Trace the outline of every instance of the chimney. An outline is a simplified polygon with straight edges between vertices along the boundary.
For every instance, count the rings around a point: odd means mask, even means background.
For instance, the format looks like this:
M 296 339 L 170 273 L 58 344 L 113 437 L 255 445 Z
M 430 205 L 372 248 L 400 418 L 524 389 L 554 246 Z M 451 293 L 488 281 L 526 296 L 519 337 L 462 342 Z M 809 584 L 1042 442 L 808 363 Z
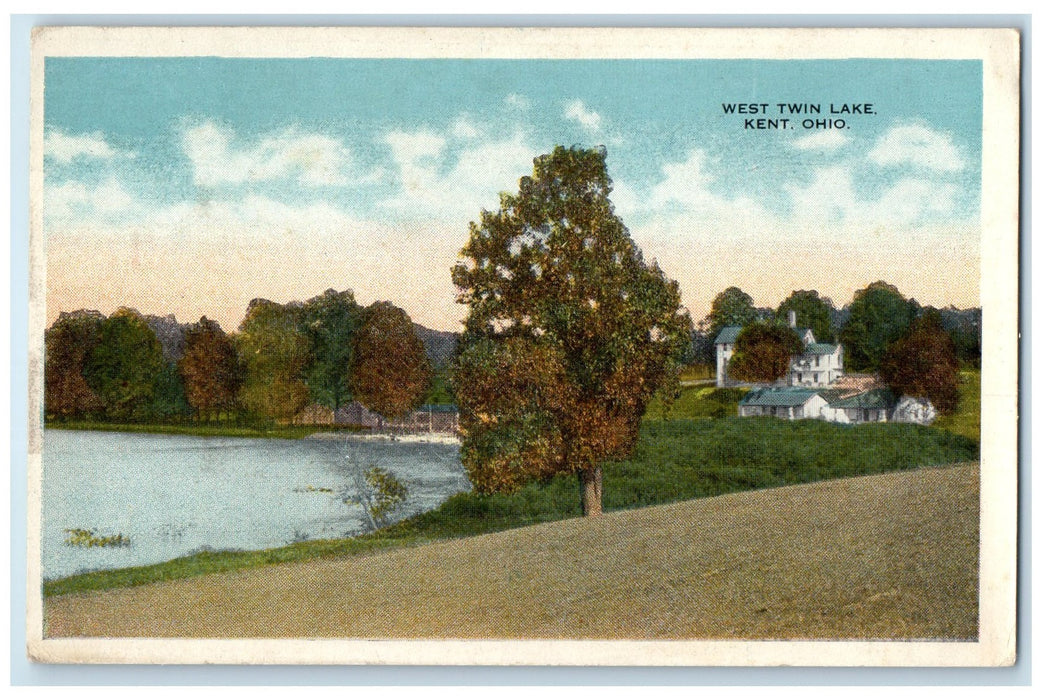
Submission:
M 793 309 L 788 312 L 788 323 L 789 327 L 795 329 L 796 327 L 796 313 Z

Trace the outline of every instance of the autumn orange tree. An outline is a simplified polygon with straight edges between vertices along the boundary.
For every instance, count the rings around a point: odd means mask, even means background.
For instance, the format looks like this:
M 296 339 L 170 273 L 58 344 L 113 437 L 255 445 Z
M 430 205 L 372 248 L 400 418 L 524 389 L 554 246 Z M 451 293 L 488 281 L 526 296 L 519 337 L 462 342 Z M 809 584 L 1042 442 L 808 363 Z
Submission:
M 959 369 L 955 345 L 951 337 L 942 326 L 940 313 L 932 309 L 911 323 L 907 333 L 889 346 L 883 356 L 880 366 L 880 375 L 896 394 L 929 399 L 939 413 L 947 415 L 956 411 L 958 403 L 958 373 Z
M 212 417 L 214 412 L 233 409 L 236 403 L 238 389 L 241 383 L 241 374 L 238 356 L 231 341 L 217 323 L 203 316 L 198 323 L 189 328 L 185 336 L 184 353 L 178 362 L 178 369 L 182 377 L 188 402 L 199 417 Z
M 797 333 L 790 327 L 778 324 L 758 322 L 749 325 L 740 331 L 735 340 L 734 353 L 728 365 L 728 375 L 737 380 L 749 382 L 772 382 L 784 376 L 789 370 L 792 356 L 803 352 L 803 343 Z
M 371 410 L 387 418 L 397 418 L 416 408 L 429 387 L 432 374 L 431 367 L 422 343 L 416 334 L 412 321 L 404 310 L 386 301 L 373 303 L 362 312 L 361 324 L 354 336 L 354 347 L 350 365 L 351 386 L 355 398 Z
M 501 194 L 498 212 L 482 211 L 452 273 L 460 302 L 470 307 L 453 372 L 463 434 L 461 457 L 476 490 L 483 493 L 515 490 L 528 481 L 563 473 L 577 473 L 584 515 L 599 515 L 602 509 L 602 462 L 631 454 L 645 409 L 655 393 L 673 378 L 691 330 L 690 318 L 680 305 L 680 288 L 653 263 L 647 264 L 609 200 L 612 187 L 604 149 L 560 148 L 535 159 L 532 177 L 522 177 L 518 194 Z

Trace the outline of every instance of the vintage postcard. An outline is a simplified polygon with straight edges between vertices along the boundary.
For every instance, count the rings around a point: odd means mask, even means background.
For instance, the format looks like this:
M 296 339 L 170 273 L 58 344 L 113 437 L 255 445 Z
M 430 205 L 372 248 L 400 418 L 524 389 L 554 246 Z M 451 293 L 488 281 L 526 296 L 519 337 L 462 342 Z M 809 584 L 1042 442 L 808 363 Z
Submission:
M 32 36 L 29 657 L 39 662 L 96 663 L 994 666 L 1015 662 L 1017 493 L 1019 34 L 1003 29 L 775 29 L 121 28 L 44 27 Z

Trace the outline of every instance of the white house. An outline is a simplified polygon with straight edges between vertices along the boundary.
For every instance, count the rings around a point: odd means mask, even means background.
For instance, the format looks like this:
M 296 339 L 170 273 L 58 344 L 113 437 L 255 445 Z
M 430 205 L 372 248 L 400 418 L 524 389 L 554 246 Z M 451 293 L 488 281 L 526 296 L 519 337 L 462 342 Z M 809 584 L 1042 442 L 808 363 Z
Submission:
M 827 415 L 828 403 L 819 392 L 813 389 L 798 387 L 767 387 L 750 390 L 739 402 L 738 411 L 740 417 L 759 416 L 773 416 L 792 420 L 809 418 L 830 419 Z
M 811 329 L 796 327 L 796 312 L 790 311 L 788 315 L 789 326 L 796 331 L 804 345 L 803 354 L 793 356 L 788 374 L 784 381 L 788 386 L 799 387 L 827 387 L 843 376 L 843 349 L 841 345 L 817 342 Z M 716 356 L 716 387 L 724 387 L 728 384 L 727 366 L 734 353 L 735 341 L 742 328 L 738 326 L 727 326 L 722 329 L 715 340 Z

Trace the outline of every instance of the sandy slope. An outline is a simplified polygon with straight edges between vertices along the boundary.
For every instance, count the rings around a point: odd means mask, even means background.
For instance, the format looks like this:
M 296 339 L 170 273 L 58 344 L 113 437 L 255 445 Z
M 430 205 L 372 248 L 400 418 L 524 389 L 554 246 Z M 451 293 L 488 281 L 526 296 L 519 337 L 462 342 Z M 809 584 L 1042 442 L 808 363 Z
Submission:
M 977 633 L 979 464 L 966 464 L 739 494 L 613 514 L 594 521 L 574 520 L 349 559 L 312 561 L 92 594 L 70 595 L 46 601 L 47 636 L 321 637 L 666 638 L 974 638 Z

